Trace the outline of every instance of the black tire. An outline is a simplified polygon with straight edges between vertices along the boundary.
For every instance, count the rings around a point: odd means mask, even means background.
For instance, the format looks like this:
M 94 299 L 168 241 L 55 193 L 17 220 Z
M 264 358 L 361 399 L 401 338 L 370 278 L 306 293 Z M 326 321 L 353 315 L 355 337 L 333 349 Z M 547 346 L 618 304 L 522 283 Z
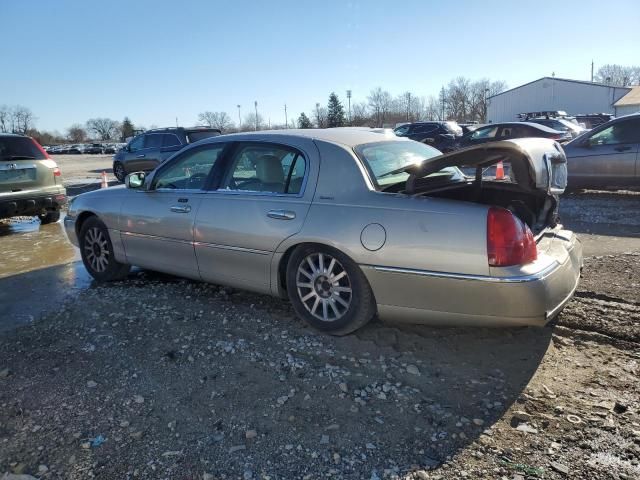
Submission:
M 330 334 L 339 336 L 348 334 L 367 324 L 376 315 L 376 304 L 373 293 L 366 278 L 359 267 L 347 256 L 335 249 L 318 245 L 305 245 L 295 249 L 288 261 L 286 275 L 287 291 L 296 314 L 313 328 Z M 308 262 L 311 262 L 316 268 L 315 273 Z M 328 281 L 332 278 L 338 279 L 334 281 Z M 322 262 L 324 268 L 319 267 Z M 331 260 L 336 260 L 332 265 Z M 328 276 L 322 275 L 323 271 Z
M 113 172 L 118 181 L 123 182 L 125 178 L 126 174 L 125 168 L 121 162 L 115 162 L 113 165 Z
M 48 211 L 47 213 L 39 215 L 39 218 L 41 222 L 41 225 L 44 225 L 52 223 L 58 222 L 60 218 L 60 211 L 58 210 L 54 210 L 52 211 Z
M 113 252 L 113 247 L 106 225 L 96 217 L 92 216 L 83 223 L 80 230 L 79 241 L 82 260 L 86 269 L 95 280 L 102 282 L 106 282 L 124 279 L 130 271 L 130 265 L 117 262 L 114 257 Z

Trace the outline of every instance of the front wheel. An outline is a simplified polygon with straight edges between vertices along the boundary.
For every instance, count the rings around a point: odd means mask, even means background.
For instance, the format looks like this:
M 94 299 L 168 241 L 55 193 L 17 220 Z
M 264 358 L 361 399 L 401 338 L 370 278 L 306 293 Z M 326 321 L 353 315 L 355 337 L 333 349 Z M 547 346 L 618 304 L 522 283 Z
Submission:
M 294 309 L 299 317 L 316 329 L 335 335 L 345 335 L 354 331 L 368 323 L 376 313 L 376 305 L 373 293 L 366 278 L 358 266 L 345 255 L 338 251 L 327 247 L 311 245 L 297 248 L 290 257 L 287 269 L 287 290 Z
M 130 269 L 130 265 L 120 263 L 115 260 L 113 246 L 107 228 L 104 223 L 94 216 L 86 220 L 82 225 L 79 236 L 81 255 L 85 267 L 94 279 L 103 282 L 125 279 Z
M 126 174 L 123 164 L 119 162 L 115 162 L 113 166 L 113 172 L 118 181 L 123 182 L 125 178 Z

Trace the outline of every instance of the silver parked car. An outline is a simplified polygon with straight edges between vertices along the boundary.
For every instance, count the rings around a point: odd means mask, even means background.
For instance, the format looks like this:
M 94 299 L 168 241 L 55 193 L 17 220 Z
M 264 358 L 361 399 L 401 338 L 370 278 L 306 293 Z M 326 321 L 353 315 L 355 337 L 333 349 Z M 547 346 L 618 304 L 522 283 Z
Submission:
M 569 187 L 574 188 L 615 188 L 640 187 L 640 113 L 617 118 L 599 126 L 564 145 L 564 149 L 568 159 Z
M 185 148 L 147 175 L 138 172 L 126 176 L 125 185 L 83 194 L 73 199 L 64 223 L 70 239 L 80 249 L 84 264 L 94 278 L 104 281 L 124 278 L 132 265 L 177 275 L 289 298 L 297 314 L 317 329 L 334 334 L 346 334 L 367 323 L 376 314 L 383 319 L 452 325 L 543 325 L 553 318 L 572 296 L 578 282 L 582 263 L 582 246 L 574 234 L 556 223 L 557 200 L 566 183 L 566 159 L 557 142 L 544 139 L 521 139 L 496 142 L 445 155 L 419 142 L 356 129 L 330 129 L 247 133 L 210 138 Z M 499 161 L 509 164 L 509 176 L 499 180 L 482 174 Z M 476 176 L 467 178 L 458 167 L 475 168 Z

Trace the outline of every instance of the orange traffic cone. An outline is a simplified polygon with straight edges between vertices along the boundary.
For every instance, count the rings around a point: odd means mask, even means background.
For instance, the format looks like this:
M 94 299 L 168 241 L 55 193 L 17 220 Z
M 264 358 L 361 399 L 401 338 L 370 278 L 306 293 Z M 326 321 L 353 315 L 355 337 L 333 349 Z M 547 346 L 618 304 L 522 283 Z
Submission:
M 109 187 L 107 177 L 107 175 L 105 171 L 103 171 L 101 175 L 101 187 L 99 188 L 107 188 Z
M 496 165 L 496 170 L 495 179 L 498 180 L 503 180 L 505 177 L 503 161 L 499 161 Z

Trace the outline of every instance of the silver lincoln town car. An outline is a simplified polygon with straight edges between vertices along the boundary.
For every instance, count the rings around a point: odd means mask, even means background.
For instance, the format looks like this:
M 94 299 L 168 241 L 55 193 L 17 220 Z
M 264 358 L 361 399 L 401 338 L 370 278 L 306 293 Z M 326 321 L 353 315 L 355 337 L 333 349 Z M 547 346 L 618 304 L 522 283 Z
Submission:
M 98 282 L 124 278 L 132 265 L 195 279 L 289 298 L 297 315 L 317 329 L 336 335 L 350 334 L 377 315 L 384 320 L 451 325 L 545 325 L 564 307 L 576 289 L 582 265 L 582 247 L 577 237 L 557 223 L 558 198 L 567 183 L 566 156 L 555 141 L 532 138 L 494 142 L 444 155 L 427 145 L 387 134 L 347 128 L 320 130 L 286 130 L 220 136 L 200 141 L 174 155 L 149 174 L 133 173 L 126 177 L 124 186 L 93 191 L 74 198 L 64 221 L 69 238 L 79 248 L 86 268 Z

